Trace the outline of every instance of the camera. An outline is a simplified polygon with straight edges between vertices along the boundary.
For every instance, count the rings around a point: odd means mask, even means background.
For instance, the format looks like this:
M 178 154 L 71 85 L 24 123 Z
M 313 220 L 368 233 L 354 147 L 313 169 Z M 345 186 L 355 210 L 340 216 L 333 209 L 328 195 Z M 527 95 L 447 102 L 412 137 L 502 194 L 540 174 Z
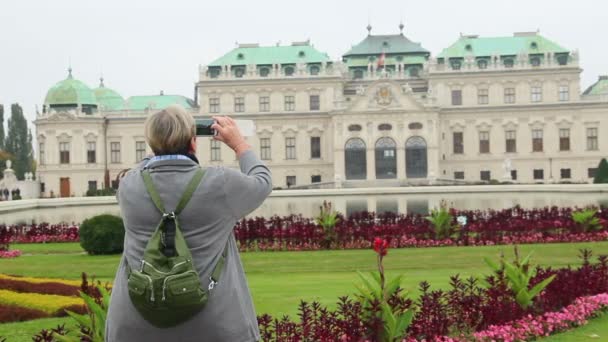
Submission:
M 218 134 L 211 126 L 216 122 L 212 119 L 195 119 L 196 129 L 196 136 L 203 136 L 212 137 Z M 251 120 L 234 120 L 241 133 L 244 137 L 252 137 L 255 133 L 255 123 Z

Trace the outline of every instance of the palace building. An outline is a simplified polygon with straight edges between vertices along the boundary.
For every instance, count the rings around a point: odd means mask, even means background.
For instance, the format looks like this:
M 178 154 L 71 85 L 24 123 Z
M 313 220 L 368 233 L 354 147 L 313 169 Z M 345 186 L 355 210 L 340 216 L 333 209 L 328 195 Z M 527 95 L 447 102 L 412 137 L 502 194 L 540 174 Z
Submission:
M 256 135 L 247 139 L 258 155 L 270 165 L 276 188 L 317 186 L 336 187 L 396 186 L 488 182 L 541 183 L 590 182 L 600 160 L 608 151 L 608 76 L 600 76 L 598 82 L 581 91 L 579 53 L 567 49 L 535 32 L 523 32 L 503 37 L 460 36 L 452 45 L 435 55 L 404 35 L 402 25 L 398 34 L 374 35 L 368 25 L 368 35 L 336 61 L 306 41 L 284 46 L 261 46 L 257 44 L 241 44 L 226 54 L 200 67 L 193 100 L 180 95 L 133 96 L 125 98 L 101 82 L 95 90 L 76 79 L 70 70 L 68 77 L 51 88 L 35 121 L 38 157 L 38 176 L 42 196 L 82 196 L 89 190 L 117 186 L 116 176 L 150 154 L 143 135 L 143 124 L 147 115 L 177 102 L 197 116 L 224 115 L 255 121 Z M 225 146 L 208 138 L 198 138 L 198 156 L 202 164 L 238 166 L 234 154 Z

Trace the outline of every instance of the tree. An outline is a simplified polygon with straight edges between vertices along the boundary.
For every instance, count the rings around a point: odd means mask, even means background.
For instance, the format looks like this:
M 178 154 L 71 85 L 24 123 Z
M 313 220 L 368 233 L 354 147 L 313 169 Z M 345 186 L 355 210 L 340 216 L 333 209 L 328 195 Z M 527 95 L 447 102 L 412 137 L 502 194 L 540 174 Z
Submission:
M 0 179 L 2 176 L 2 172 L 4 171 L 5 167 L 5 161 L 4 156 L 5 158 L 7 154 L 4 150 L 5 137 L 4 126 L 4 107 L 1 103 L 0 106 Z
M 608 161 L 604 158 L 602 158 L 600 162 L 594 178 L 594 183 L 608 183 Z
M 27 123 L 22 110 L 19 104 L 12 104 L 11 109 L 11 116 L 8 122 L 8 132 L 5 142 L 5 150 L 14 156 L 13 164 L 13 168 L 18 179 L 23 179 L 25 172 L 31 172 L 33 155 L 32 150 L 32 140 L 31 131 L 28 130 Z

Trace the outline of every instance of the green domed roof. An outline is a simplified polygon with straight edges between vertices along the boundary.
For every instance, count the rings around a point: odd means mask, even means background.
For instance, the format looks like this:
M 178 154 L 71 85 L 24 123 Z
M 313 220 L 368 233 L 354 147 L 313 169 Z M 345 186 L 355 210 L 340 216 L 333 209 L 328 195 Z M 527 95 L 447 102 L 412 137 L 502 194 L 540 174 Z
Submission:
M 97 105 L 97 101 L 94 92 L 87 85 L 80 81 L 73 78 L 70 70 L 67 79 L 59 82 L 48 90 L 45 100 L 45 105 Z
M 103 78 L 101 78 L 99 87 L 94 89 L 94 94 L 98 102 L 98 105 L 102 107 L 106 110 L 119 110 L 124 108 L 124 99 L 119 93 L 114 90 L 110 88 L 105 87 L 103 82 Z

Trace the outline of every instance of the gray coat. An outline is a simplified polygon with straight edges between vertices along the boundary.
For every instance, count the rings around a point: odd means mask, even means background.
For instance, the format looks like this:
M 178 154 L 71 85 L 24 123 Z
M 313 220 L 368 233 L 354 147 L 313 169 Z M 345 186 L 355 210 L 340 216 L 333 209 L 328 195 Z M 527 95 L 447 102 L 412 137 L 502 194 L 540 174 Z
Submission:
M 166 329 L 156 328 L 143 319 L 133 306 L 128 294 L 126 279 L 126 265 L 137 265 L 142 256 L 147 242 L 160 220 L 161 214 L 155 207 L 146 190 L 140 172 L 146 161 L 128 173 L 120 182 L 118 199 L 126 231 L 123 256 L 119 265 L 113 287 L 106 326 L 106 342 L 203 341 L 256 341 L 260 339 L 255 312 L 232 229 L 237 221 L 261 205 L 271 191 L 272 184 L 270 171 L 252 151 L 246 151 L 239 159 L 241 171 L 222 167 L 209 167 L 191 200 L 179 217 L 181 227 L 203 285 L 207 287 L 210 274 L 224 247 L 228 243 L 227 259 L 218 284 L 211 292 L 206 306 L 194 318 L 175 327 Z M 190 160 L 158 160 L 147 165 L 167 211 L 174 208 L 198 166 Z

